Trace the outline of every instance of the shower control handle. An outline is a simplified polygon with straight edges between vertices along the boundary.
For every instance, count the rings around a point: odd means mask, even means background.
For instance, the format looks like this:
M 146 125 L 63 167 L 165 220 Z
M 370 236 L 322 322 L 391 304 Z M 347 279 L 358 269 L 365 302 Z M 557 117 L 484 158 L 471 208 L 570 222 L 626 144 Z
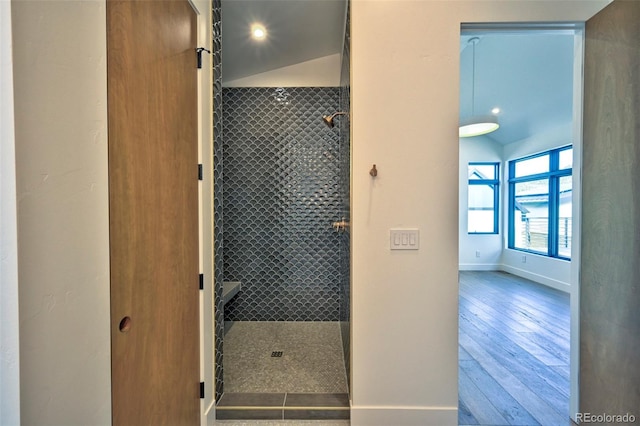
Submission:
M 350 225 L 350 223 L 343 218 L 342 219 L 342 220 L 338 222 L 333 222 L 332 227 L 338 232 L 345 232 Z

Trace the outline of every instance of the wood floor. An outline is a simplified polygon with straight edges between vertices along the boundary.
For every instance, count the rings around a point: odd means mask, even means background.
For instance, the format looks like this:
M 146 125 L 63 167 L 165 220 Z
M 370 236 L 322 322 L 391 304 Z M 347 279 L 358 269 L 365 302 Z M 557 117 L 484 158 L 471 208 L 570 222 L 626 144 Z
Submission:
M 542 425 L 557 426 L 570 425 L 569 408 L 569 328 L 570 315 L 568 294 L 532 282 L 503 272 L 460 272 L 459 322 L 459 425 Z

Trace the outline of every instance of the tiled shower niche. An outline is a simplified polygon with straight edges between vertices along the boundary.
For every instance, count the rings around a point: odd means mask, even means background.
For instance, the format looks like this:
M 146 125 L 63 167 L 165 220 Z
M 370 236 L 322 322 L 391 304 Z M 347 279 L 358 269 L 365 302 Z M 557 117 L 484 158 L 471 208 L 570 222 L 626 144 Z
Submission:
M 224 174 L 223 207 L 224 281 L 241 281 L 243 290 L 224 307 L 224 321 L 340 321 L 340 275 L 341 269 L 340 236 L 331 225 L 346 216 L 340 185 L 341 150 L 338 127 L 330 128 L 323 123 L 322 116 L 339 110 L 340 88 L 223 88 L 223 164 Z

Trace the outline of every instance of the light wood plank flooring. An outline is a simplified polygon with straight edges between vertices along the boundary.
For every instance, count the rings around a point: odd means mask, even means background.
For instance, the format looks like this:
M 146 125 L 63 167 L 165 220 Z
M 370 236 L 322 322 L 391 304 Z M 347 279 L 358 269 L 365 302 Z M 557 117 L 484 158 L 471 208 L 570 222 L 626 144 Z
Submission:
M 557 426 L 570 425 L 569 410 L 569 327 L 570 315 L 568 294 L 547 287 L 503 272 L 475 272 L 465 271 L 460 273 L 459 320 L 459 425 L 542 425 Z

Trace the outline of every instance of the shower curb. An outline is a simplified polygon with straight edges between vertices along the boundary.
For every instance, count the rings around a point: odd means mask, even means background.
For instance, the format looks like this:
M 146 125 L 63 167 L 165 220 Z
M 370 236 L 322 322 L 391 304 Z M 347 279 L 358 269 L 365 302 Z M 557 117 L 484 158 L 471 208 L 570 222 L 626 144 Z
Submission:
M 350 416 L 350 410 L 348 394 L 344 393 L 224 393 L 216 407 L 216 419 L 221 420 L 348 420 Z

